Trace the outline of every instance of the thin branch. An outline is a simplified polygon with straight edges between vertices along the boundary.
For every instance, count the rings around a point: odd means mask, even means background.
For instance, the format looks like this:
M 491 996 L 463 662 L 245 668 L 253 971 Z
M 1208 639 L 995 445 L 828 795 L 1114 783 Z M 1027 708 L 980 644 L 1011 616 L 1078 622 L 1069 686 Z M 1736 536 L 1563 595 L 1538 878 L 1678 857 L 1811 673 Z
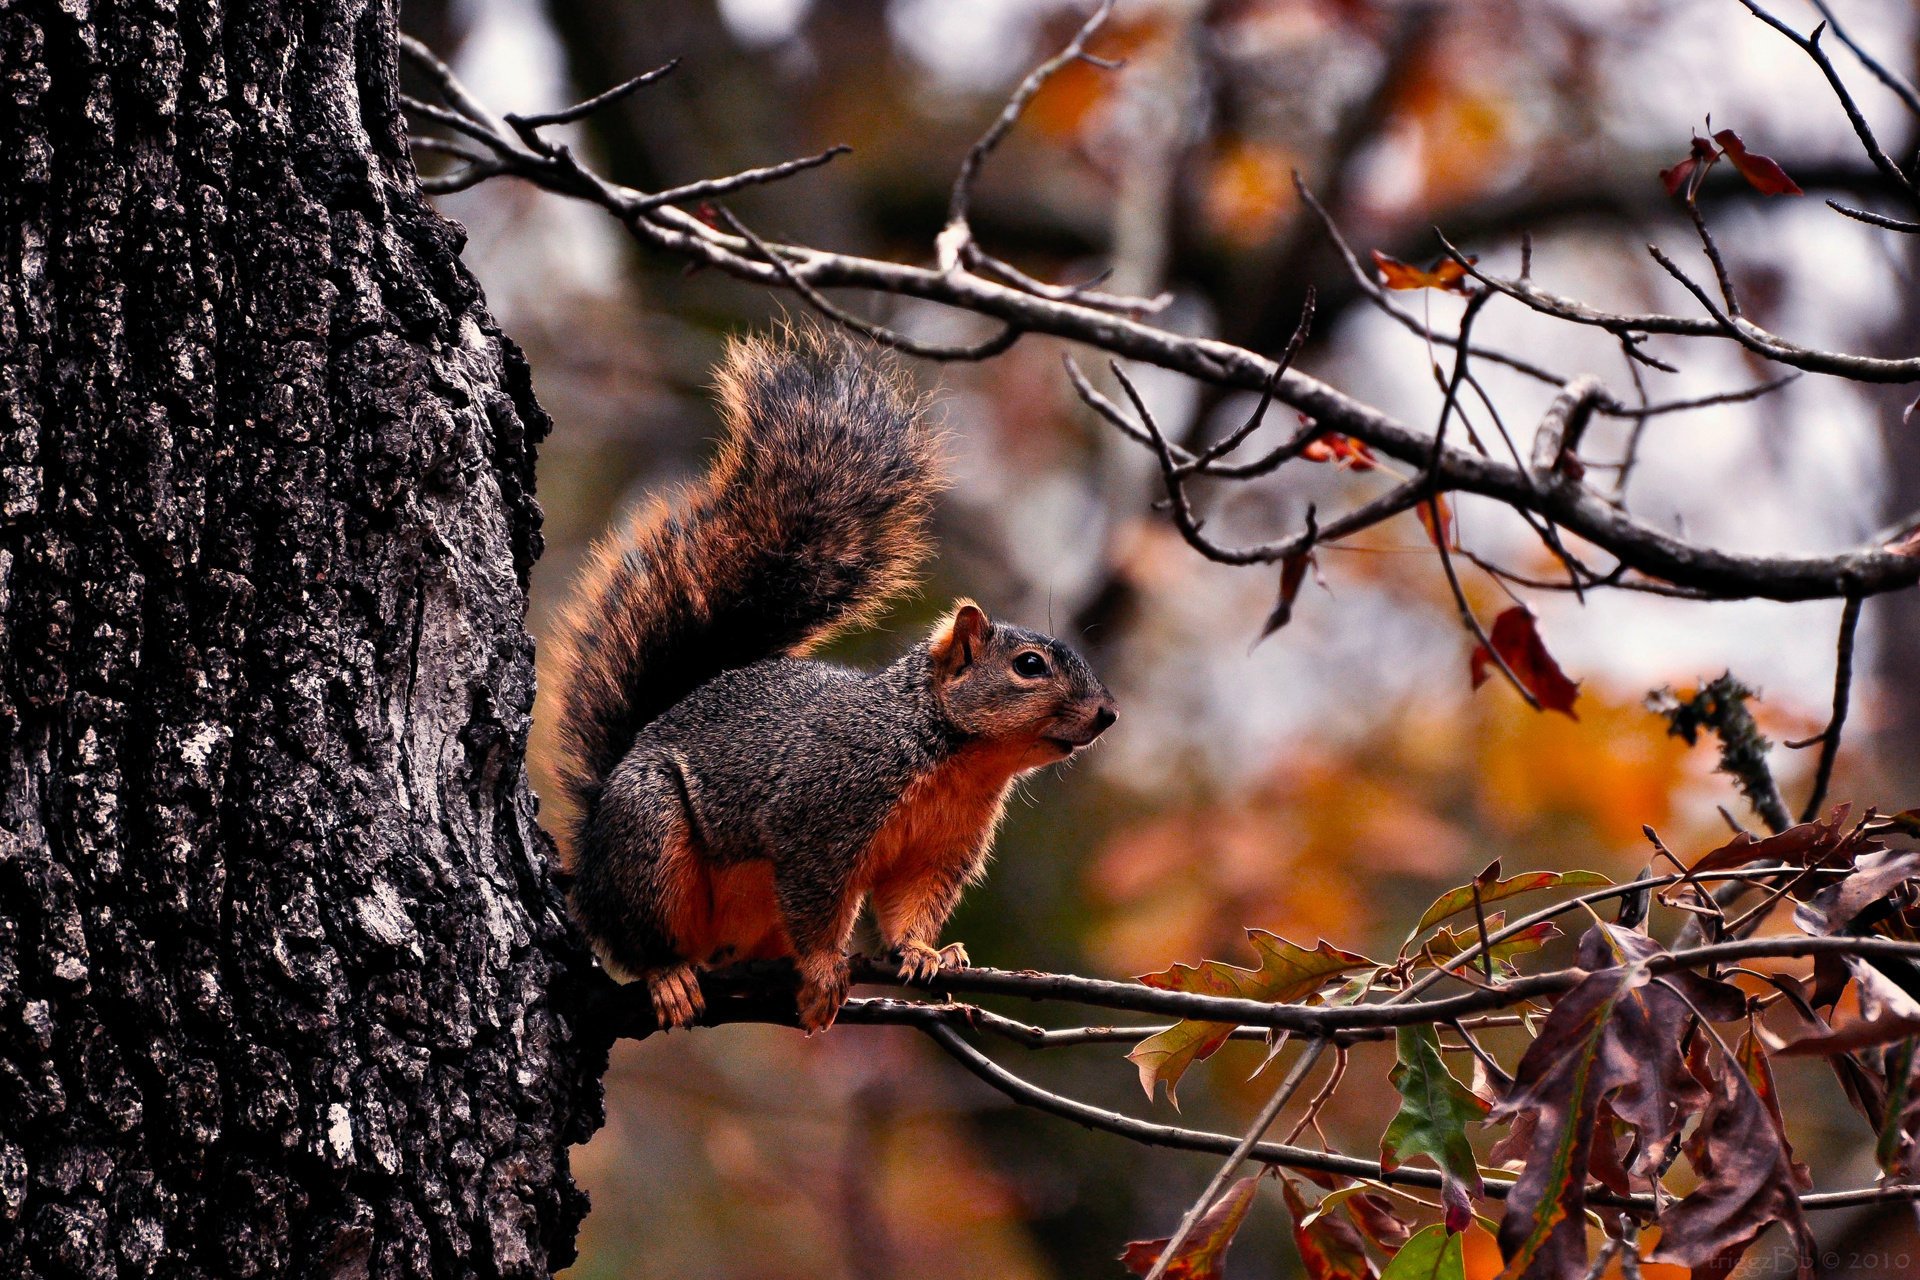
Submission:
M 1286 1077 L 1269 1097 L 1261 1110 L 1204 1189 L 1189 1208 L 1144 1280 L 1160 1280 L 1199 1220 L 1212 1205 L 1272 1125 L 1326 1048 L 1329 1041 L 1322 1038 L 1310 1041 Z
M 923 1031 L 978 1078 L 1016 1102 L 1150 1146 L 1228 1155 L 1240 1144 L 1233 1136 L 1149 1123 L 1049 1092 L 1000 1066 L 966 1042 L 956 1029 L 975 1011 L 959 1006 L 887 999 L 848 1000 L 838 1020 L 843 1025 L 902 1025 Z M 1271 1142 L 1259 1142 L 1249 1149 L 1249 1157 L 1268 1164 L 1361 1179 L 1394 1186 L 1439 1188 L 1439 1171 L 1406 1166 L 1387 1173 L 1371 1161 Z M 758 1022 L 792 1026 L 796 1021 L 790 984 L 774 998 L 755 1003 L 735 993 L 725 1000 L 714 999 L 723 971 L 702 974 L 702 991 L 709 994 L 708 1023 Z M 1898 1184 L 1801 1196 L 1801 1205 L 1811 1211 L 1920 1199 L 1920 1184 Z M 650 1006 L 646 999 L 630 1000 L 634 984 L 620 985 L 603 978 L 603 1006 L 636 1015 L 617 1033 L 645 1035 L 652 1031 Z M 1588 1201 L 1643 1213 L 1656 1208 L 1652 1197 L 1619 1196 L 1594 1187 Z M 1484 1182 L 1489 1196 L 1503 1199 L 1511 1192 L 1512 1180 L 1488 1177 Z
M 1116 64 L 1086 54 L 1086 44 L 1109 17 L 1116 0 L 1102 0 L 1062 51 L 1033 69 L 1023 80 L 991 125 L 971 146 L 962 161 L 951 192 L 947 225 L 937 237 L 942 270 L 952 271 L 959 267 L 963 249 L 971 240 L 968 216 L 973 185 L 986 159 L 1012 129 L 1030 101 L 1055 74 L 1077 60 L 1112 69 Z
M 852 147 L 838 143 L 819 153 L 766 166 L 745 170 L 722 178 L 698 181 L 625 201 L 624 210 L 629 216 L 663 206 L 726 194 L 751 186 L 768 184 L 807 170 L 823 166 L 839 156 L 851 153 Z
M 967 346 L 954 346 L 924 343 L 881 325 L 866 320 L 838 307 L 799 277 L 785 260 L 729 211 L 721 208 L 718 213 L 731 229 L 750 243 L 763 259 L 774 266 L 785 282 L 818 311 L 839 324 L 886 346 L 920 357 L 946 361 L 976 361 L 991 358 L 1011 348 L 1023 333 L 1009 322 L 1000 333 L 980 343 Z
M 1728 314 L 1732 317 L 1740 317 L 1742 313 L 1730 276 L 1717 244 L 1708 228 L 1696 201 L 1688 200 L 1685 204 L 1691 220 L 1702 243 L 1703 249 L 1713 269 Z
M 756 240 L 708 224 L 670 204 L 629 217 L 626 205 L 647 195 L 608 184 L 559 147 L 554 158 L 532 153 L 508 136 L 486 138 L 506 172 L 558 193 L 602 205 L 647 246 L 761 285 L 793 289 L 814 304 L 825 288 L 849 288 L 920 298 L 1000 320 L 1008 329 L 983 347 L 933 350 L 949 357 L 979 358 L 1022 333 L 1043 333 L 1090 343 L 1111 355 L 1150 363 L 1223 387 L 1261 392 L 1273 374 L 1274 362 L 1226 342 L 1186 336 L 1086 303 L 1056 300 L 966 271 L 951 272 Z M 1437 476 L 1441 488 L 1476 493 L 1536 514 L 1606 551 L 1638 574 L 1710 597 L 1792 600 L 1872 595 L 1920 583 L 1920 559 L 1876 544 L 1828 556 L 1748 556 L 1688 542 L 1632 517 L 1584 485 L 1540 492 L 1527 471 L 1448 446 L 1441 454 Z M 1350 436 L 1389 458 L 1421 466 L 1432 452 L 1432 434 L 1415 430 L 1299 370 L 1289 369 L 1275 388 L 1275 399 L 1310 417 L 1321 430 Z M 1880 361 L 1783 349 L 1779 362 L 1878 382 L 1920 379 L 1920 361 Z M 1724 329 L 1709 321 L 1688 321 L 1696 333 L 1725 335 Z M 1505 284 L 1510 296 L 1526 296 L 1530 286 Z M 1565 381 L 1537 369 L 1528 370 L 1559 386 Z M 470 137 L 485 128 L 463 120 Z M 1499 354 L 1474 350 L 1475 356 L 1498 360 Z M 1761 332 L 1742 320 L 1744 334 Z
M 1460 338 L 1434 332 L 1426 322 L 1395 304 L 1386 290 L 1373 279 L 1335 222 L 1296 171 L 1294 175 L 1295 188 L 1305 205 L 1320 221 L 1360 290 L 1381 312 L 1426 342 L 1449 347 L 1457 346 Z M 1537 365 L 1506 353 L 1486 348 L 1473 348 L 1471 354 L 1513 369 L 1531 378 L 1554 385 L 1561 385 L 1565 379 Z
M 1897 96 L 1911 113 L 1920 116 L 1920 96 L 1910 82 L 1892 71 L 1860 45 L 1841 25 L 1833 14 L 1826 0 L 1810 0 L 1835 36 L 1880 82 Z
M 1437 549 L 1447 584 L 1455 602 L 1460 619 L 1508 682 L 1532 710 L 1541 710 L 1540 700 L 1513 670 L 1479 621 L 1466 598 L 1448 547 L 1448 531 L 1438 504 L 1438 495 L 1427 500 L 1432 541 Z
M 1634 406 L 1622 405 L 1607 397 L 1595 404 L 1596 411 L 1605 415 L 1640 420 L 1708 407 L 1749 402 L 1761 398 L 1798 380 L 1802 375 L 1797 372 L 1789 372 L 1748 388 L 1698 397 Z
M 1829 198 L 1826 203 L 1831 208 L 1847 217 L 1869 225 L 1910 234 L 1920 233 L 1920 222 L 1916 222 L 1898 219 L 1845 205 Z
M 1449 256 L 1462 263 L 1473 278 L 1543 314 L 1565 321 L 1600 328 L 1628 340 L 1644 334 L 1729 338 L 1778 363 L 1811 372 L 1827 373 L 1861 382 L 1904 383 L 1920 381 L 1920 358 L 1887 359 L 1807 348 L 1775 335 L 1746 319 L 1734 320 L 1656 246 L 1649 246 L 1649 253 L 1699 300 L 1712 318 L 1707 320 L 1656 313 L 1628 314 L 1603 311 L 1536 287 L 1528 282 L 1495 276 L 1468 262 L 1456 247 L 1444 241 Z
M 1827 79 L 1850 122 L 1862 146 L 1875 166 L 1889 182 L 1909 197 L 1920 201 L 1920 191 L 1884 151 L 1827 54 L 1820 46 L 1820 36 L 1829 24 L 1824 21 L 1805 37 L 1763 8 L 1754 0 L 1738 0 L 1751 14 L 1788 38 L 1812 59 Z
M 682 61 L 676 56 L 660 66 L 566 108 L 552 112 L 523 115 L 508 114 L 504 119 L 526 138 L 530 132 L 546 127 L 571 123 L 581 120 L 626 98 L 641 88 L 656 82 L 675 71 Z
M 1262 391 L 1254 411 L 1240 427 L 1177 468 L 1183 476 L 1206 468 L 1235 449 L 1259 428 L 1272 401 L 1275 390 L 1303 346 L 1310 332 L 1315 310 L 1316 293 L 1309 285 L 1304 294 L 1301 316 L 1289 341 Z
M 1858 597 L 1848 597 L 1843 610 L 1836 647 L 1836 669 L 1830 721 L 1820 738 L 1822 746 L 1812 790 L 1800 819 L 1802 823 L 1812 821 L 1818 814 L 1825 800 L 1848 712 L 1852 674 L 1855 634 L 1864 602 Z

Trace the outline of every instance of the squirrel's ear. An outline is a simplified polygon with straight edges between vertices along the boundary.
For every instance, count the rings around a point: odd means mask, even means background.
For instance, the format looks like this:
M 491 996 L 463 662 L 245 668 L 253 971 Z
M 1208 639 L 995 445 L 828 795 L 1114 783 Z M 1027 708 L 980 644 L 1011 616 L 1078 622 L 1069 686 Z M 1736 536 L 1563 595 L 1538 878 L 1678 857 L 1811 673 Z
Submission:
M 985 612 L 972 600 L 963 598 L 936 627 L 929 641 L 929 651 L 936 673 L 943 678 L 950 678 L 965 670 L 977 658 L 991 624 Z

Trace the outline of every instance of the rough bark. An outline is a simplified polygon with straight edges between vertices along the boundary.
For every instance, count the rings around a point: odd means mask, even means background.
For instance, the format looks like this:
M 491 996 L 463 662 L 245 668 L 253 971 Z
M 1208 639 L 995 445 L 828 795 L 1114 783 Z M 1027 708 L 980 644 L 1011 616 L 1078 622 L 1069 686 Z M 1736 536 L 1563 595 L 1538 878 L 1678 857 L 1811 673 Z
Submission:
M 567 1263 L 583 1201 L 569 1178 L 566 1150 L 598 1121 L 601 1054 L 575 1046 L 568 1000 L 586 961 L 567 931 L 522 765 L 534 670 L 522 620 L 527 572 L 539 548 L 532 453 L 546 426 L 518 352 L 497 330 L 457 256 L 462 236 L 419 197 L 396 104 L 393 7 L 356 0 L 60 4 L 27 0 L 0 15 L 0 747 L 0 1275 L 538 1275 Z

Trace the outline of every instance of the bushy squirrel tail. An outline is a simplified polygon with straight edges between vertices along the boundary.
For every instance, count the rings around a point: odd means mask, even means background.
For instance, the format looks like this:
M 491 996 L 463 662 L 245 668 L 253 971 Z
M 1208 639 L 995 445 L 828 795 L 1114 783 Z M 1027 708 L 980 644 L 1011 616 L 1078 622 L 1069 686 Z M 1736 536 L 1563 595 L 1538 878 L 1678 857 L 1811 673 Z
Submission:
M 644 727 L 712 676 L 771 656 L 802 653 L 844 629 L 872 621 L 888 597 L 908 587 L 929 550 L 930 501 L 939 484 L 934 441 L 921 404 L 885 352 L 834 333 L 799 327 L 732 342 L 717 379 L 726 431 L 718 457 L 704 478 L 669 501 L 654 501 L 596 547 L 559 626 L 561 780 L 583 822 L 592 815 L 605 780 Z

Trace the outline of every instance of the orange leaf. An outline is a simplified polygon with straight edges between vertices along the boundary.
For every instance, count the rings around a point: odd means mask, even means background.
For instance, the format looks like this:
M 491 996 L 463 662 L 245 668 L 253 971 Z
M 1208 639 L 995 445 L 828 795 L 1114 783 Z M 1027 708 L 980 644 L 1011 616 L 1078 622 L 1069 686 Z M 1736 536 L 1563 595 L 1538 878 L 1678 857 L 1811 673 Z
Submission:
M 1450 547 L 1456 545 L 1455 521 L 1449 504 L 1443 495 L 1436 494 L 1430 499 L 1418 505 L 1415 510 L 1431 542 L 1438 548 L 1444 544 Z
M 1262 929 L 1247 929 L 1248 937 L 1262 959 L 1258 967 L 1251 969 L 1208 960 L 1195 967 L 1179 963 L 1161 972 L 1141 976 L 1138 981 L 1155 988 L 1278 1002 L 1306 1001 L 1331 979 L 1358 969 L 1374 967 L 1365 957 L 1337 949 L 1322 941 L 1310 951 Z M 1228 1041 L 1233 1025 L 1186 1019 L 1141 1041 L 1127 1056 L 1137 1065 L 1143 1089 L 1153 1098 L 1157 1084 L 1166 1083 L 1169 1100 L 1177 1105 L 1176 1084 L 1192 1062 L 1206 1059 Z
M 1377 461 L 1365 442 L 1340 434 L 1329 432 L 1316 438 L 1303 449 L 1300 456 L 1306 460 L 1316 462 L 1334 462 L 1353 471 L 1367 471 L 1377 467 Z
M 1468 292 L 1466 265 L 1450 257 L 1443 257 L 1428 268 L 1419 268 L 1374 249 L 1372 256 L 1385 287 L 1394 290 L 1433 288 L 1463 294 Z M 1477 257 L 1467 257 L 1466 263 L 1477 263 Z
M 1171 1280 L 1214 1280 L 1221 1275 L 1226 1253 L 1253 1200 L 1259 1175 L 1239 1179 L 1198 1221 L 1163 1274 Z M 1171 1237 L 1154 1240 L 1128 1242 L 1120 1256 L 1123 1265 L 1136 1274 L 1143 1275 L 1151 1270 Z
M 1757 190 L 1766 195 L 1803 195 L 1802 190 L 1771 157 L 1748 151 L 1739 135 L 1734 130 L 1724 129 L 1716 132 L 1713 136 L 1737 171 Z
M 1559 711 L 1573 719 L 1579 719 L 1573 708 L 1579 692 L 1579 685 L 1567 677 L 1547 650 L 1538 633 L 1534 617 L 1525 606 L 1513 606 L 1497 616 L 1489 635 L 1493 652 L 1483 645 L 1476 647 L 1470 659 L 1471 686 L 1476 690 L 1490 677 L 1496 664 L 1493 655 L 1497 653 L 1507 668 L 1538 702 L 1541 710 Z

